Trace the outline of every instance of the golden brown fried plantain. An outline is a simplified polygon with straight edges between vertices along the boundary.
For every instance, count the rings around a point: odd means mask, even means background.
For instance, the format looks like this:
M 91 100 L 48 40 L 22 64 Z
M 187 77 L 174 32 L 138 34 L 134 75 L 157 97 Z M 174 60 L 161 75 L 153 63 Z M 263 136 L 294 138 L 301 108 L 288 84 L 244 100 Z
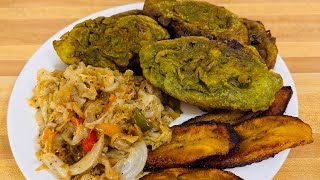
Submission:
M 271 35 L 270 31 L 266 31 L 266 30 L 263 24 L 259 21 L 255 21 L 243 18 L 241 19 L 243 23 L 247 28 L 249 36 L 248 40 L 249 38 L 248 44 L 254 46 L 258 51 L 261 56 L 264 60 L 269 69 L 273 68 L 276 62 L 278 51 L 276 44 L 276 38 Z
M 250 111 L 230 110 L 216 110 L 209 113 L 199 116 L 193 118 L 185 122 L 184 124 L 186 124 L 204 121 L 213 121 L 221 123 L 228 123 L 232 125 L 235 125 L 243 122 L 249 119 L 255 118 L 256 117 L 262 113 L 261 111 L 254 112 Z
M 204 121 L 213 121 L 221 123 L 228 123 L 232 125 L 235 125 L 243 122 L 250 119 L 257 117 L 267 116 L 272 115 L 282 115 L 285 111 L 290 100 L 293 92 L 291 87 L 289 86 L 284 86 L 276 93 L 274 102 L 272 104 L 267 111 L 260 111 L 254 112 L 250 111 L 230 110 L 214 110 L 209 113 L 199 116 L 193 118 L 189 120 L 184 123 L 185 124 Z
M 284 86 L 277 92 L 275 96 L 275 100 L 271 106 L 270 106 L 268 110 L 264 111 L 260 116 L 278 115 L 282 115 L 284 113 L 291 98 L 293 93 L 291 86 Z
M 212 122 L 199 122 L 191 124 L 181 125 L 172 127 L 172 140 L 168 143 L 161 146 L 157 149 L 149 152 L 146 164 L 145 169 L 152 170 L 157 169 L 177 167 L 185 167 L 191 164 L 200 159 L 215 155 L 225 155 L 238 144 L 238 137 L 231 126 L 227 124 L 219 124 Z
M 289 116 L 266 116 L 249 120 L 234 127 L 240 138 L 239 148 L 238 151 L 231 153 L 226 156 L 214 157 L 210 157 L 199 162 L 194 166 L 201 167 L 230 168 L 246 165 L 261 161 L 273 156 L 283 150 L 301 145 L 308 144 L 313 142 L 312 133 L 310 126 L 302 121 L 298 118 Z
M 220 170 L 211 168 L 209 169 L 198 169 L 178 168 L 170 168 L 172 169 L 167 169 L 156 172 L 153 172 L 143 177 L 142 176 L 142 180 L 168 180 L 166 179 L 175 180 L 183 180 L 194 179 L 198 178 L 202 180 L 239 180 L 243 178 L 241 178 L 233 174 L 233 173 Z

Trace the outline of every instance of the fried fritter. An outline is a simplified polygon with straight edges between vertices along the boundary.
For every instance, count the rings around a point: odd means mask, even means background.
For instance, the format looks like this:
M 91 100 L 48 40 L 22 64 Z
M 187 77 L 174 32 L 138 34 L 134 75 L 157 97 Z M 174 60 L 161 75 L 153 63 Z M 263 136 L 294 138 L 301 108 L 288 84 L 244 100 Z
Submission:
M 221 39 L 236 40 L 242 43 L 246 44 L 248 40 L 248 33 L 246 27 L 241 23 L 240 19 L 236 15 L 222 7 L 216 6 L 212 4 L 206 2 L 196 1 L 188 1 L 166 0 L 146 0 L 144 6 L 143 10 L 146 14 L 155 18 L 162 26 L 166 27 L 169 31 L 174 37 L 189 36 L 205 36 L 211 39 Z
M 247 28 L 249 36 L 249 39 L 248 44 L 254 46 L 258 51 L 261 56 L 264 60 L 268 67 L 270 69 L 274 68 L 274 66 L 276 62 L 278 51 L 276 44 L 276 38 L 272 36 L 270 30 L 266 31 L 266 30 L 263 24 L 259 21 L 255 21 L 243 18 L 241 20 L 243 23 Z
M 292 93 L 292 88 L 289 86 L 284 86 L 276 93 L 274 102 L 272 104 L 267 111 L 260 111 L 254 112 L 250 111 L 230 110 L 215 110 L 203 115 L 195 117 L 185 122 L 184 123 L 184 124 L 197 122 L 206 121 L 213 121 L 221 123 L 228 123 L 232 125 L 235 125 L 243 122 L 250 119 L 257 117 L 267 116 L 272 115 L 282 115 L 285 111 L 290 100 L 293 92 Z
M 167 40 L 143 43 L 143 46 L 139 54 L 140 58 L 140 64 L 145 78 L 153 85 L 161 89 L 168 94 L 182 101 L 205 108 L 239 110 L 247 111 L 251 110 L 255 112 L 259 110 L 267 110 L 274 100 L 275 94 L 282 86 L 282 79 L 280 75 L 268 70 L 265 64 L 263 64 L 261 58 L 253 47 L 244 46 L 235 41 L 228 41 L 224 42 L 215 40 L 210 40 L 203 37 L 191 37 L 178 38 L 171 40 Z
M 171 169 L 167 169 L 156 172 L 149 173 L 149 174 L 141 178 L 143 180 L 169 180 L 167 179 L 174 180 L 188 180 L 192 179 L 207 180 L 239 180 L 243 179 L 239 177 L 230 172 L 224 171 L 217 169 L 209 168 L 211 169 L 198 169 L 178 168 L 169 168 Z
M 57 40 L 53 42 L 54 48 L 61 59 L 61 60 L 67 64 L 73 64 L 82 61 L 86 64 L 102 67 L 108 67 L 112 69 L 125 70 L 134 63 L 138 63 L 138 52 L 141 50 L 140 41 L 144 40 L 151 41 L 163 40 L 169 38 L 169 33 L 150 17 L 142 15 L 142 11 L 134 10 L 136 11 L 130 11 L 109 17 L 99 17 L 95 19 L 87 20 L 77 25 L 70 31 L 61 36 L 61 40 Z
M 311 143 L 313 142 L 312 133 L 310 126 L 299 119 L 295 117 L 287 116 L 265 116 L 263 117 L 249 120 L 235 127 L 235 130 L 240 137 L 239 148 L 237 152 L 229 154 L 226 156 L 214 157 L 210 157 L 198 163 L 196 166 L 201 167 L 230 168 L 247 165 L 252 163 L 261 161 L 273 156 L 283 150 L 294 147 Z
M 237 145 L 238 138 L 233 129 L 230 125 L 224 124 L 218 124 L 211 122 L 201 122 L 197 123 L 183 125 L 179 125 L 172 127 L 172 139 L 170 142 L 163 145 L 153 151 L 149 151 L 145 169 L 150 170 L 177 167 L 186 167 L 191 164 L 200 159 L 215 155 L 224 155 L 226 154 Z

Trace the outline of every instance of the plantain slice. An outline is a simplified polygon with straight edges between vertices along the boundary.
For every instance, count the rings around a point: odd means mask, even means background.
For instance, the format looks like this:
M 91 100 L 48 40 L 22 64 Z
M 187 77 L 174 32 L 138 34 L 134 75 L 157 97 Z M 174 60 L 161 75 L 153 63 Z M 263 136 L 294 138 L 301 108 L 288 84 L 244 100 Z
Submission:
M 261 161 L 273 156 L 283 150 L 301 145 L 308 144 L 313 142 L 312 133 L 310 126 L 302 121 L 298 118 L 289 116 L 265 116 L 258 118 L 252 119 L 236 126 L 235 129 L 240 138 L 239 148 L 237 152 L 234 152 L 222 157 L 210 157 L 199 162 L 194 166 L 201 167 L 230 168 L 246 165 Z
M 213 121 L 221 123 L 227 123 L 233 125 L 238 124 L 247 120 L 250 119 L 254 118 L 258 116 L 262 113 L 261 111 L 255 112 L 250 111 L 232 110 L 215 110 L 211 112 L 200 116 L 195 117 L 183 123 L 186 124 L 198 122 L 207 121 Z
M 193 124 L 179 125 L 172 127 L 172 140 L 168 143 L 161 146 L 155 150 L 149 152 L 145 168 L 147 170 L 151 170 L 167 168 L 178 167 L 186 167 L 191 164 L 200 159 L 215 155 L 224 155 L 228 153 L 231 149 L 235 148 L 238 143 L 238 137 L 231 126 L 227 124 L 223 124 L 211 122 L 199 122 Z
M 184 123 L 185 124 L 204 121 L 215 121 L 221 123 L 228 123 L 232 125 L 235 125 L 243 122 L 250 119 L 258 117 L 273 115 L 282 115 L 285 111 L 293 93 L 292 88 L 289 86 L 284 86 L 276 93 L 274 102 L 272 104 L 267 111 L 260 111 L 254 112 L 250 111 L 232 110 L 215 110 L 203 115 L 195 117 L 189 120 Z
M 269 109 L 263 112 L 260 116 L 278 115 L 282 115 L 284 113 L 291 98 L 293 93 L 291 86 L 284 86 L 276 93 L 274 102 L 273 103 L 269 108 Z
M 230 172 L 228 172 L 217 169 L 209 168 L 211 169 L 198 169 L 178 168 L 169 168 L 171 169 L 160 170 L 162 171 L 154 172 L 150 173 L 142 178 L 142 180 L 164 180 L 168 179 L 175 180 L 181 180 L 198 179 L 196 178 L 203 180 L 239 180 L 243 179 L 239 177 Z

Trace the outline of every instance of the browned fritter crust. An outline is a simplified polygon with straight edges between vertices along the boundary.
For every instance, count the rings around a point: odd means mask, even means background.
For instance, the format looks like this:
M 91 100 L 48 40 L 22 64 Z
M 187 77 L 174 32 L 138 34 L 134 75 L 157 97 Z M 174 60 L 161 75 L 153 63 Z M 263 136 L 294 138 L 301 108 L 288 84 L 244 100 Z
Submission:
M 242 43 L 246 43 L 248 40 L 248 33 L 246 27 L 242 24 L 240 19 L 234 14 L 223 7 L 221 7 L 202 1 L 198 1 L 160 0 L 146 0 L 144 6 L 143 10 L 148 16 L 152 17 L 156 20 L 164 27 L 169 31 L 172 37 L 193 36 L 204 36 L 210 39 L 236 40 Z
M 178 168 L 169 168 L 171 169 L 167 169 L 156 172 L 149 173 L 149 174 L 141 178 L 143 180 L 165 180 L 170 179 L 170 180 L 174 179 L 185 180 L 191 179 L 212 180 L 239 180 L 243 179 L 230 172 L 224 171 L 217 169 L 209 168 L 211 169 L 198 169 Z
M 259 116 L 281 115 L 284 114 L 285 111 L 287 107 L 288 103 L 289 103 L 293 93 L 291 86 L 284 86 L 277 92 L 275 96 L 275 100 L 268 110 L 265 111 Z
M 225 156 L 216 157 L 216 156 L 210 157 L 194 165 L 200 167 L 229 168 L 243 166 L 264 160 L 271 157 L 285 149 L 307 144 L 312 143 L 313 141 L 311 127 L 298 118 L 289 116 L 265 116 L 263 117 L 249 120 L 235 127 L 235 130 L 240 138 L 239 148 L 237 152 L 231 153 Z
M 215 110 L 203 115 L 192 118 L 184 123 L 185 124 L 204 121 L 213 121 L 221 123 L 228 123 L 232 125 L 236 125 L 250 119 L 258 117 L 274 115 L 282 115 L 285 111 L 290 100 L 293 92 L 291 86 L 284 86 L 276 93 L 274 102 L 272 104 L 267 111 L 260 111 L 254 112 L 250 111 L 230 110 Z
M 263 24 L 259 21 L 255 21 L 244 18 L 241 19 L 243 23 L 247 28 L 249 36 L 249 39 L 248 44 L 254 46 L 258 51 L 261 56 L 264 60 L 269 69 L 273 69 L 276 62 L 278 51 L 276 44 L 276 38 L 272 36 L 270 30 L 266 31 L 266 30 Z
M 231 126 L 227 124 L 216 123 L 212 122 L 200 122 L 192 124 L 179 125 L 172 127 L 172 140 L 168 143 L 161 146 L 155 150 L 149 152 L 146 164 L 145 169 L 149 170 L 153 170 L 166 168 L 179 167 L 186 167 L 191 164 L 200 159 L 215 155 L 224 155 L 228 153 L 231 149 L 235 148 L 238 143 L 238 137 Z

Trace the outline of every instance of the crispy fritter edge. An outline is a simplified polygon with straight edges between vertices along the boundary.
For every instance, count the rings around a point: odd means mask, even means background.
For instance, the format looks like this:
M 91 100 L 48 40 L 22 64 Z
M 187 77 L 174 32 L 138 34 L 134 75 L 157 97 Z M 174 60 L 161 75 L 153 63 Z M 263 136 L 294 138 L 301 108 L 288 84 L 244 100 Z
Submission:
M 260 55 L 261 55 L 259 50 L 266 50 L 267 56 L 266 58 L 263 58 L 268 68 L 269 69 L 273 69 L 276 63 L 278 51 L 278 49 L 276 45 L 276 38 L 272 36 L 271 31 L 266 29 L 263 23 L 260 21 L 251 20 L 246 18 L 239 18 L 246 27 L 248 32 L 248 44 L 253 46 L 258 50 Z M 260 24 L 257 26 L 261 25 L 264 30 L 265 31 L 259 31 L 259 33 L 257 34 L 250 34 L 250 32 L 247 24 L 245 23 L 249 22 L 250 21 L 253 23 Z M 271 46 L 269 45 L 268 47 L 266 41 L 270 43 L 275 50 L 276 53 L 272 53 L 272 51 L 267 51 L 270 49 L 266 48 Z M 262 42 L 260 42 L 258 41 L 258 37 L 257 35 L 263 36 Z M 275 56 L 271 59 L 270 56 L 273 55 Z M 249 40 L 253 37 L 253 41 Z

